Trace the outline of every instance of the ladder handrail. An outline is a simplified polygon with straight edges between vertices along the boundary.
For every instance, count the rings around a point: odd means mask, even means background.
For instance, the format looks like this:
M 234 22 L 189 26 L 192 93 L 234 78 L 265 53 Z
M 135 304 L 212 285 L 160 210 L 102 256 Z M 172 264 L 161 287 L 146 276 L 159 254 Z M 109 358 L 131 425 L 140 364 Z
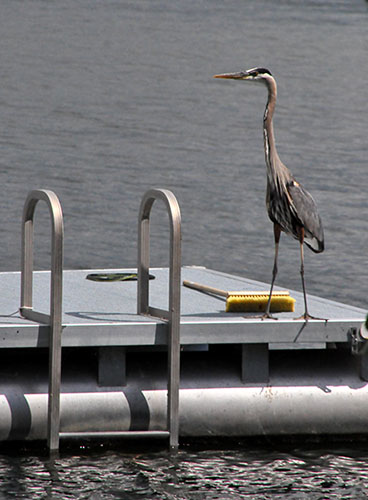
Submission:
M 138 314 L 144 314 L 166 319 L 169 327 L 168 338 L 168 391 L 167 424 L 170 436 L 170 449 L 177 449 L 179 438 L 179 396 L 180 374 L 180 295 L 181 273 L 181 219 L 180 208 L 176 198 L 171 191 L 163 189 L 149 189 L 142 198 L 139 213 L 138 238 L 138 279 L 137 310 Z M 169 307 L 167 311 L 155 308 L 149 306 L 149 269 L 150 263 L 149 240 L 150 212 L 156 198 L 164 202 L 170 218 L 170 264 L 169 287 Z
M 62 285 L 63 263 L 63 240 L 64 234 L 62 208 L 58 198 L 53 191 L 45 190 L 34 190 L 29 193 L 24 205 L 22 223 L 22 249 L 21 272 L 21 295 L 20 312 L 22 316 L 33 321 L 50 325 L 49 346 L 49 380 L 47 440 L 50 451 L 56 451 L 59 447 L 60 413 L 61 358 L 62 308 Z M 33 309 L 33 237 L 34 231 L 33 222 L 36 205 L 41 200 L 45 201 L 49 209 L 52 225 L 51 270 L 50 303 L 50 315 L 38 312 Z

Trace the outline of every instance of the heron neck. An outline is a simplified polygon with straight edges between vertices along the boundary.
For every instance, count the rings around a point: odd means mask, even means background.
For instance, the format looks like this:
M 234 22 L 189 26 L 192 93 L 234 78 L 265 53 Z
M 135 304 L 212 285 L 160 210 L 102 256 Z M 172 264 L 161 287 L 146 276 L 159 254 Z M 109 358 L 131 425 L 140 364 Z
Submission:
M 272 77 L 267 80 L 268 95 L 268 99 L 265 110 L 264 115 L 263 124 L 264 140 L 265 158 L 267 167 L 268 175 L 274 178 L 274 167 L 275 161 L 279 159 L 275 143 L 275 139 L 272 119 L 276 103 L 277 91 L 276 81 Z

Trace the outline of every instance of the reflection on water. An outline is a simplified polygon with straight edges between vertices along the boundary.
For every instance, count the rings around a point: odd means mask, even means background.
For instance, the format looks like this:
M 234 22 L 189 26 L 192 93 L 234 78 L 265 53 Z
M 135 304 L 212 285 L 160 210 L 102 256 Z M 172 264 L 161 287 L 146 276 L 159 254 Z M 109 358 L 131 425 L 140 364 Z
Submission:
M 87 499 L 91 500 L 123 498 L 127 499 L 146 498 L 169 499 L 272 499 L 276 498 L 297 499 L 347 499 L 368 497 L 368 462 L 366 450 L 361 448 L 354 452 L 349 448 L 322 449 L 314 447 L 297 448 L 289 446 L 286 453 L 277 443 L 266 448 L 250 447 L 239 443 L 230 450 L 221 448 L 204 451 L 186 446 L 175 455 L 162 451 L 131 454 L 109 449 L 105 450 L 103 445 L 97 453 L 96 448 L 80 450 L 71 454 L 63 454 L 53 461 L 46 458 L 41 459 L 31 454 L 21 458 L 10 455 L 0 455 L 0 498 L 22 498 Z

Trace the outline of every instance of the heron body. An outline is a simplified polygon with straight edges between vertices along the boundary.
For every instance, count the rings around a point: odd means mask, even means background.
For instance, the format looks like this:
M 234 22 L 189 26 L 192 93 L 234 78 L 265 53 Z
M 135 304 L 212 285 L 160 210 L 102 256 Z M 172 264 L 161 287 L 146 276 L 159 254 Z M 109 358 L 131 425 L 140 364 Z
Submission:
M 263 127 L 265 158 L 267 170 L 267 184 L 266 203 L 268 214 L 274 225 L 275 251 L 274 263 L 270 294 L 265 316 L 272 318 L 270 311 L 270 305 L 273 287 L 277 272 L 278 249 L 281 230 L 299 241 L 300 245 L 301 265 L 300 269 L 304 296 L 305 312 L 302 317 L 307 320 L 311 317 L 308 312 L 304 278 L 304 258 L 303 247 L 304 243 L 316 253 L 322 252 L 324 248 L 323 226 L 314 199 L 310 194 L 293 176 L 287 167 L 283 164 L 278 155 L 276 147 L 272 120 L 275 108 L 277 95 L 277 87 L 275 79 L 267 68 L 254 68 L 249 70 L 236 73 L 230 73 L 215 75 L 215 78 L 222 78 L 263 83 L 268 89 L 268 98 L 263 119 Z

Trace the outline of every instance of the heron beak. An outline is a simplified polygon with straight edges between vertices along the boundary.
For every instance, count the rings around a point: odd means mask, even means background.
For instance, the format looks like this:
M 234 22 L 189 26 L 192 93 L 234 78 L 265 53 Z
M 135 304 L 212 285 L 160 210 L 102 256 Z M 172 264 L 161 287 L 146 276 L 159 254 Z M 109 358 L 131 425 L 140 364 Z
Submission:
M 245 79 L 248 77 L 247 73 L 243 72 L 235 72 L 237 73 L 232 73 L 218 74 L 213 76 L 213 78 L 233 79 Z

